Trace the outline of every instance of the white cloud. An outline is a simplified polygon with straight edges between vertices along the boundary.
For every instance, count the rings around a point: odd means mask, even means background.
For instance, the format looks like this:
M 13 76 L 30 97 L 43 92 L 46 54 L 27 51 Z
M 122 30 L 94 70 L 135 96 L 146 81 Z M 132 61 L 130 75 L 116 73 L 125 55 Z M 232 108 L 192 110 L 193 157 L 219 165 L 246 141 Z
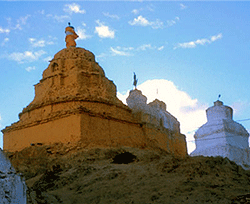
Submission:
M 65 21 L 70 19 L 70 17 L 66 15 L 62 15 L 58 16 L 58 15 L 47 14 L 46 16 L 49 18 L 51 18 L 58 22 L 63 23 L 61 22 L 65 22 Z
M 1 27 L 0 28 L 0 33 L 6 33 L 6 34 L 10 33 L 10 29 L 5 28 L 7 29 L 5 29 Z
M 47 56 L 47 57 L 43 59 L 43 61 L 48 62 L 50 62 L 53 58 L 53 56 Z
M 165 102 L 167 106 L 167 111 L 171 113 L 180 122 L 181 132 L 187 136 L 186 140 L 189 141 L 194 140 L 193 136 L 196 129 L 198 128 L 206 122 L 206 114 L 205 110 L 207 109 L 207 105 L 200 104 L 197 99 L 192 99 L 186 92 L 179 90 L 177 86 L 172 82 L 167 80 L 161 79 L 157 79 L 153 80 L 149 80 L 137 86 L 137 88 L 142 91 L 143 95 L 147 96 L 148 103 L 152 101 L 157 98 L 158 99 Z M 124 95 L 118 92 L 117 97 L 125 103 L 126 103 L 126 99 L 129 93 L 129 91 Z M 187 142 L 189 154 L 194 150 L 195 146 L 193 142 Z
M 144 44 L 140 46 L 137 48 L 138 51 L 142 50 L 140 51 L 144 51 L 148 49 L 154 49 L 156 48 L 151 46 L 153 45 L 149 44 Z
M 114 48 L 115 47 L 110 47 L 110 52 L 108 53 L 103 53 L 97 56 L 100 58 L 106 57 L 111 55 L 112 56 L 134 56 L 135 53 L 138 52 L 150 50 L 156 50 L 160 51 L 164 49 L 164 46 L 157 47 L 150 44 L 144 44 L 135 48 L 136 47 L 123 47 L 117 46 Z
M 34 38 L 29 38 L 29 41 L 33 47 L 44 47 L 45 45 L 45 41 L 43 40 L 38 40 Z
M 84 28 L 78 27 L 77 26 L 76 33 L 78 34 L 79 38 L 77 39 L 82 40 L 84 40 L 91 37 L 91 36 L 86 34 L 86 30 Z
M 64 11 L 70 13 L 70 14 L 75 13 L 84 14 L 86 13 L 84 9 L 81 10 L 81 6 L 79 4 L 73 3 L 71 4 L 66 4 L 64 7 Z
M 176 24 L 178 20 L 179 22 L 180 18 L 179 17 L 175 17 L 174 20 L 167 20 L 167 26 L 170 27 Z
M 222 33 L 219 34 L 211 37 L 211 41 L 213 42 L 217 40 L 222 38 Z
M 23 17 L 19 17 L 21 18 L 17 19 L 17 23 L 15 27 L 13 28 L 16 29 L 22 30 L 22 26 L 27 24 L 27 21 L 29 17 L 30 19 L 31 15 L 27 15 Z
M 2 41 L 1 46 L 4 46 L 8 41 L 9 43 L 9 38 L 4 38 L 3 43 Z
M 128 52 L 123 51 L 119 49 L 119 47 L 115 49 L 115 48 L 112 47 L 110 48 L 112 55 L 117 56 L 115 55 L 124 56 L 129 56 L 132 55 Z
M 178 43 L 174 48 L 174 49 L 181 48 L 194 48 L 198 45 L 212 44 L 211 43 L 222 38 L 222 33 L 220 33 L 220 34 L 212 36 L 209 38 L 197 39 L 199 40 L 187 42 L 182 43 Z
M 142 27 L 150 26 L 154 29 L 163 28 L 163 24 L 164 26 L 163 22 L 162 22 L 158 19 L 155 21 L 148 21 L 147 19 L 140 15 L 141 16 L 137 16 L 139 17 L 133 19 L 133 21 L 129 21 L 128 23 L 133 26 L 144 26 Z
M 13 60 L 19 63 L 29 62 L 36 61 L 43 55 L 47 53 L 46 52 L 42 50 L 35 52 L 30 51 L 26 51 L 22 53 L 23 52 L 14 52 L 12 53 L 7 57 L 11 60 Z
M 140 15 L 140 17 L 139 15 L 136 19 L 135 17 L 133 21 L 129 21 L 129 24 L 135 26 L 133 25 L 145 26 L 149 26 L 150 24 L 150 22 L 145 18 Z
M 104 38 L 114 38 L 115 36 L 115 31 L 111 29 L 103 23 L 98 20 L 95 22 L 99 25 L 95 27 L 95 33 L 97 33 L 99 37 Z
M 183 10 L 187 8 L 187 6 L 181 3 L 180 4 L 180 9 Z
M 21 17 L 17 20 L 18 22 L 19 23 L 23 25 L 25 25 L 27 22 L 28 18 L 29 18 L 32 16 L 28 14 L 29 15 L 27 15 L 23 17 Z
M 98 55 L 96 55 L 96 58 L 99 59 L 107 57 L 109 55 L 106 53 L 102 53 Z
M 133 9 L 132 12 L 132 13 L 137 14 L 141 11 L 137 9 Z
M 45 11 L 43 10 L 41 10 L 37 12 L 40 14 L 43 15 L 45 14 Z
M 30 66 L 25 69 L 25 70 L 29 72 L 36 69 L 36 67 L 34 66 L 32 67 Z
M 136 15 L 140 13 L 142 11 L 148 11 L 153 12 L 155 9 L 153 5 L 149 5 L 143 8 L 135 9 L 134 8 L 131 12 Z
M 38 40 L 35 38 L 29 38 L 29 41 L 33 48 L 34 47 L 45 47 L 47 45 L 52 45 L 55 43 L 52 41 L 46 41 L 42 39 Z
M 164 49 L 164 46 L 162 46 L 157 49 L 160 51 Z
M 108 13 L 110 12 L 105 12 L 107 13 L 103 12 L 103 15 L 110 18 L 118 20 L 121 18 L 117 15 L 111 14 Z

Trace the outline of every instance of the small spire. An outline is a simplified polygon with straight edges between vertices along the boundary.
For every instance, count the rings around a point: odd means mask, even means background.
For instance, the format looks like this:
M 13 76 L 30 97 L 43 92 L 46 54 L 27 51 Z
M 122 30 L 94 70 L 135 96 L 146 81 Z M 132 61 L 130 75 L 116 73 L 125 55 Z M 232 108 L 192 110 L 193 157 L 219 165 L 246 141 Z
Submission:
M 220 99 L 221 95 L 220 93 L 218 96 L 218 101 Z
M 72 27 L 69 21 L 68 23 L 68 27 L 65 28 L 65 33 L 66 35 L 65 40 L 67 49 L 69 47 L 76 47 L 76 45 L 75 38 L 76 40 L 79 36 L 76 34 L 73 25 Z
M 134 79 L 133 84 L 136 90 L 138 79 L 136 77 L 135 71 L 134 73 Z
M 73 30 L 74 28 L 75 27 L 71 26 L 71 24 L 69 21 L 68 23 L 68 27 L 72 28 Z

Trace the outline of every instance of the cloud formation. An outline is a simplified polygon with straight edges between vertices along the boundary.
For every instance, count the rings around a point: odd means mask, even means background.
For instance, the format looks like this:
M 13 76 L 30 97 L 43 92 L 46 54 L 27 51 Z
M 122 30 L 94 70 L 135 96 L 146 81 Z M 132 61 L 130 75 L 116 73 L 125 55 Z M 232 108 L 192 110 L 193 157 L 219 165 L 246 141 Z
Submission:
M 117 15 L 111 14 L 108 13 L 110 12 L 103 12 L 103 15 L 110 18 L 118 20 L 121 18 Z
M 50 62 L 53 58 L 53 56 L 48 56 L 44 58 L 43 61 L 48 62 Z
M 31 67 L 32 66 L 30 66 L 25 69 L 28 73 L 29 72 L 36 69 L 36 67 L 34 66 Z
M 49 18 L 51 18 L 55 21 L 60 22 L 60 23 L 65 22 L 65 21 L 70 19 L 70 17 L 66 15 L 62 15 L 58 16 L 58 15 L 47 14 L 46 16 Z
M 115 47 L 110 47 L 109 53 L 103 53 L 97 56 L 99 58 L 106 57 L 111 55 L 112 56 L 134 56 L 136 52 L 138 52 L 150 50 L 156 50 L 160 51 L 164 49 L 164 46 L 156 47 L 158 46 L 153 46 L 150 44 L 144 44 L 137 47 L 123 47 L 119 46 Z
M 5 28 L 7 29 L 5 29 L 1 27 L 0 28 L 0 33 L 6 33 L 6 34 L 10 33 L 10 29 Z
M 150 44 L 144 44 L 140 46 L 135 50 L 140 51 L 144 51 L 148 49 L 154 49 L 157 47 L 154 47 Z
M 134 14 L 137 14 L 141 11 L 138 9 L 133 9 L 131 12 Z
M 155 9 L 153 5 L 152 4 L 147 6 L 146 7 L 137 9 L 133 9 L 131 12 L 136 15 L 137 14 L 138 14 L 142 11 L 148 11 L 153 12 Z
M 84 14 L 86 13 L 84 9 L 81 10 L 81 6 L 79 4 L 73 3 L 71 4 L 67 4 L 65 5 L 63 10 L 68 13 L 70 14 L 75 13 Z
M 77 27 L 76 32 L 77 33 L 79 37 L 78 40 L 84 40 L 88 38 L 91 38 L 91 35 L 87 35 L 86 33 L 86 29 L 79 27 Z
M 167 20 L 167 26 L 170 27 L 176 24 L 180 19 L 179 17 L 176 17 L 172 20 Z
M 0 33 L 4 33 L 8 34 L 12 31 L 10 30 L 22 30 L 24 25 L 26 25 L 28 20 L 31 16 L 32 15 L 27 14 L 26 16 L 22 16 L 17 19 L 15 23 L 14 24 L 12 18 L 9 17 L 7 18 L 6 19 L 8 23 L 8 28 L 4 28 L 0 27 Z
M 100 38 L 114 38 L 115 36 L 115 31 L 110 28 L 103 23 L 98 20 L 95 22 L 99 25 L 95 27 L 95 33 L 97 33 Z
M 132 55 L 128 52 L 119 50 L 119 46 L 118 48 L 115 48 L 111 47 L 110 50 L 111 50 L 111 54 L 114 56 L 118 55 L 119 56 L 129 56 Z
M 47 45 L 52 45 L 55 43 L 52 41 L 46 41 L 42 39 L 38 40 L 35 38 L 29 38 L 29 41 L 32 47 L 45 47 Z
M 182 3 L 180 3 L 180 9 L 183 10 L 187 8 L 187 6 Z
M 160 51 L 164 49 L 164 46 L 159 46 L 161 47 L 158 47 L 159 52 Z
M 8 59 L 13 60 L 19 63 L 30 62 L 37 61 L 42 55 L 46 54 L 46 52 L 42 50 L 35 52 L 30 51 L 26 51 L 22 53 L 23 52 L 15 52 L 11 53 L 8 57 Z
M 212 44 L 211 43 L 218 40 L 222 38 L 222 33 L 219 33 L 219 34 L 212 36 L 209 38 L 198 39 L 194 41 L 186 42 L 182 43 L 178 43 L 174 48 L 174 49 L 181 48 L 194 48 L 198 45 Z
M 9 38 L 4 38 L 4 39 L 1 44 L 1 46 L 4 46 L 8 41 L 9 43 Z
M 149 26 L 153 28 L 154 29 L 164 28 L 162 27 L 164 26 L 163 22 L 162 22 L 158 19 L 155 21 L 150 21 L 145 18 L 144 17 L 140 15 L 141 16 L 137 16 L 139 17 L 133 19 L 133 21 L 129 21 L 128 23 L 132 26 L 142 26 L 144 27 Z
M 171 113 L 180 122 L 181 132 L 186 135 L 188 141 L 194 140 L 193 135 L 196 129 L 202 125 L 206 122 L 206 115 L 205 111 L 208 105 L 200 104 L 197 99 L 192 99 L 186 92 L 179 90 L 177 86 L 173 82 L 163 79 L 155 79 L 153 80 L 149 80 L 137 86 L 137 88 L 142 91 L 143 95 L 145 95 L 148 99 L 147 103 L 151 102 L 156 98 L 166 103 L 167 107 L 167 111 Z M 128 97 L 129 91 L 124 95 L 118 92 L 117 96 L 121 100 L 126 104 L 126 98 Z M 192 142 L 188 142 L 188 153 L 192 152 L 195 148 L 195 144 Z
M 27 24 L 27 21 L 29 17 L 30 19 L 31 15 L 27 15 L 23 17 L 19 17 L 21 18 L 17 19 L 17 23 L 15 27 L 13 28 L 16 29 L 22 30 L 24 28 L 22 26 Z

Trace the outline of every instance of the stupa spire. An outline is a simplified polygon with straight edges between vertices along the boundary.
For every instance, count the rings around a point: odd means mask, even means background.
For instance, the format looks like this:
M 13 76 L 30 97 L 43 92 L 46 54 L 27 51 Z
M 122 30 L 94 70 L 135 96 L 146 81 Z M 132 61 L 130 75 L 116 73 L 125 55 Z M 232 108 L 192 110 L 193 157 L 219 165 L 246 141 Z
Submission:
M 134 71 L 134 79 L 133 84 L 135 88 L 136 89 L 137 89 L 137 85 L 138 79 L 137 80 L 136 75 Z
M 75 38 L 76 40 L 79 36 L 75 33 L 74 27 L 70 25 L 70 22 L 68 22 L 68 27 L 65 28 L 65 33 L 66 35 L 65 40 L 67 49 L 69 47 L 76 47 L 76 45 Z

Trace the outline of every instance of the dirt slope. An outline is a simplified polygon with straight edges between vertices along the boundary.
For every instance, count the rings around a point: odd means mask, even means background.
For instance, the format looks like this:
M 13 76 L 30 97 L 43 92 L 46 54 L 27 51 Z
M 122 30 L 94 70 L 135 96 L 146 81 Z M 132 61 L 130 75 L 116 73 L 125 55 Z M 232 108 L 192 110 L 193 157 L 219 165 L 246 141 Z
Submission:
M 28 188 L 28 199 L 29 203 L 41 203 L 88 204 L 101 203 L 103 204 L 112 203 L 130 204 L 168 203 L 250 203 L 250 172 L 244 170 L 229 160 L 218 157 L 187 157 L 184 159 L 175 158 L 163 151 L 159 150 L 144 150 L 133 148 L 92 149 L 86 150 L 80 146 L 56 144 L 51 146 L 38 145 L 27 148 L 20 152 L 12 153 L 7 153 L 17 171 L 23 172 Z

